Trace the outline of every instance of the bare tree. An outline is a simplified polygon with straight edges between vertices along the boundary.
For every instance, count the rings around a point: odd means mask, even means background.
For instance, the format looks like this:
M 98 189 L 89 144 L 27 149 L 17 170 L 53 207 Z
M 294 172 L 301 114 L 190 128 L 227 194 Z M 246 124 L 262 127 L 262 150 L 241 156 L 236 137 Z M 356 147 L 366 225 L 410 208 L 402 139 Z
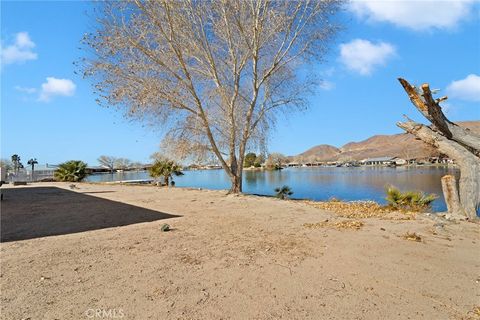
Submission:
M 1 167 L 8 172 L 14 168 L 12 161 L 8 159 L 0 159 L 0 167 Z
M 132 161 L 128 159 L 124 158 L 117 158 L 114 165 L 115 169 L 120 170 L 125 170 L 130 168 L 132 164 Z
M 306 63 L 321 61 L 339 27 L 330 19 L 339 10 L 340 0 L 319 1 L 315 0 L 292 1 L 250 0 L 174 1 L 135 0 L 101 3 L 95 32 L 86 35 L 84 40 L 92 55 L 81 62 L 84 75 L 93 78 L 100 102 L 124 108 L 129 116 L 161 124 L 168 130 L 164 142 L 180 155 L 201 154 L 214 154 L 232 181 L 231 192 L 242 192 L 242 174 L 245 151 L 264 143 L 278 113 L 305 106 L 304 94 L 314 88 L 315 83 L 309 76 L 311 68 L 302 68 Z
M 168 158 L 164 153 L 157 151 L 150 155 L 150 160 L 151 158 L 154 162 L 161 161 L 167 161 L 172 159 L 168 159 Z
M 142 162 L 135 161 L 130 164 L 130 168 L 132 169 L 139 170 L 145 168 L 145 164 L 141 163 Z
M 113 172 L 115 168 L 115 164 L 117 160 L 117 158 L 112 156 L 101 155 L 97 160 L 101 165 L 109 169 L 111 173 L 112 172 Z
M 480 204 L 480 136 L 466 128 L 461 127 L 450 121 L 446 117 L 443 113 L 439 103 L 446 100 L 448 97 L 442 97 L 434 100 L 428 84 L 422 84 L 421 90 L 411 85 L 405 80 L 401 78 L 399 80 L 414 105 L 433 125 L 429 126 L 417 123 L 409 119 L 405 122 L 396 123 L 399 127 L 412 134 L 421 140 L 431 145 L 455 161 L 458 165 L 461 173 L 458 192 L 454 184 L 450 183 L 448 188 L 443 189 L 458 193 L 460 205 L 449 205 L 449 208 L 458 208 L 455 213 L 465 215 L 471 219 L 476 219 Z M 445 194 L 445 199 L 456 199 L 458 195 Z
M 284 155 L 280 153 L 271 153 L 267 158 L 266 163 L 266 167 L 270 169 L 282 169 L 284 165 L 288 163 L 288 158 Z

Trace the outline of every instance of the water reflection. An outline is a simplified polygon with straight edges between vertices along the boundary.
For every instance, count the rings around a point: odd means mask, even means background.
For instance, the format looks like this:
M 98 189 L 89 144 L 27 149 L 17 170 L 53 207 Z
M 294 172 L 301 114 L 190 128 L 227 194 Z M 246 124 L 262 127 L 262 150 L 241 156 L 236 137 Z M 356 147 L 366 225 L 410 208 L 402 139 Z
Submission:
M 442 167 L 401 167 L 395 168 L 375 167 L 340 168 L 314 167 L 305 168 L 289 168 L 279 171 L 244 171 L 244 192 L 248 193 L 270 195 L 274 194 L 274 188 L 284 185 L 290 186 L 294 192 L 294 198 L 304 198 L 316 200 L 326 200 L 333 197 L 345 200 L 373 200 L 384 203 L 385 186 L 391 184 L 403 190 L 419 190 L 429 193 L 434 193 L 440 196 L 433 204 L 434 210 L 439 211 L 447 210 L 443 200 L 440 179 L 444 174 L 453 174 L 459 177 L 459 173 L 457 169 Z M 228 189 L 230 184 L 228 176 L 221 170 L 200 170 L 196 171 L 186 171 L 184 176 L 175 177 L 176 185 L 180 187 L 188 187 L 212 189 Z M 147 172 L 123 172 L 111 174 L 101 174 L 89 176 L 88 181 L 108 181 L 150 179 Z

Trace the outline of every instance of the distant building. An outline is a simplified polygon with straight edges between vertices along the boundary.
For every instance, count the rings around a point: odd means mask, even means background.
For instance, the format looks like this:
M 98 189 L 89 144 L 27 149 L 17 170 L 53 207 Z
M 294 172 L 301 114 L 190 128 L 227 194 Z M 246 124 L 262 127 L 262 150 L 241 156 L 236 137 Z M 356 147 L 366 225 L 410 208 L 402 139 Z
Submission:
M 56 165 L 51 165 L 45 164 L 47 165 L 40 164 L 36 164 L 34 167 L 34 171 L 35 175 L 42 176 L 53 176 L 54 171 L 59 167 Z M 31 165 L 30 167 L 29 165 L 25 167 L 25 170 L 28 175 L 30 175 L 32 174 L 31 169 Z
M 433 164 L 450 164 L 454 162 L 450 159 L 446 157 L 430 157 L 427 161 Z
M 375 158 L 368 158 L 360 161 L 360 164 L 369 166 L 372 165 L 390 165 L 395 164 L 395 159 L 399 159 L 395 157 L 377 157 Z
M 408 161 L 405 159 L 399 158 L 395 158 L 394 160 L 396 165 L 404 165 L 408 164 Z
M 289 162 L 287 165 L 287 167 L 300 167 L 301 165 L 300 163 L 296 162 Z

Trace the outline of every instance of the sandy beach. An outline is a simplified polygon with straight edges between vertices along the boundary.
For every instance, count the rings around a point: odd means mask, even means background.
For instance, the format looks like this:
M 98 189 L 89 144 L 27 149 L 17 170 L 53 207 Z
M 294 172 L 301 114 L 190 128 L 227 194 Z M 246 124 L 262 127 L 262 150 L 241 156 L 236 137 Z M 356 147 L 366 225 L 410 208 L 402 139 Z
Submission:
M 480 225 L 468 221 L 451 222 L 419 214 L 415 220 L 379 217 L 356 219 L 362 223 L 358 228 L 337 229 L 338 222 L 352 220 L 299 201 L 284 201 L 267 197 L 227 195 L 224 191 L 193 190 L 157 187 L 77 183 L 73 191 L 68 183 L 37 183 L 22 187 L 2 186 L 5 199 L 1 205 L 1 319 L 88 319 L 108 318 L 139 319 L 480 319 Z M 419 242 L 403 238 L 406 232 L 419 234 Z M 171 225 L 172 231 L 161 232 L 164 223 Z

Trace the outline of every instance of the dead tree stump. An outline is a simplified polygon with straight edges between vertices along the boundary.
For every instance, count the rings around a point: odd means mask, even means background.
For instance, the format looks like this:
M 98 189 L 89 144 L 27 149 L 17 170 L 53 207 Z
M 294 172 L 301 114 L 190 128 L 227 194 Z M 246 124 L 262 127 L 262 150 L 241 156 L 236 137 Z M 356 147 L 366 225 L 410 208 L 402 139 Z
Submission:
M 429 126 L 417 123 L 407 118 L 407 121 L 396 123 L 399 127 L 412 134 L 424 142 L 434 147 L 439 151 L 455 161 L 460 170 L 460 177 L 458 191 L 455 183 L 452 183 L 451 178 L 442 179 L 442 185 L 449 212 L 466 216 L 471 220 L 478 219 L 477 213 L 480 207 L 480 135 L 477 134 L 448 120 L 444 114 L 439 103 L 446 100 L 448 97 L 434 98 L 428 84 L 423 84 L 419 89 L 409 84 L 405 79 L 400 78 L 398 79 L 414 105 L 432 124 Z
M 458 189 L 457 190 L 456 178 L 451 175 L 446 175 L 441 178 L 442 188 L 445 200 L 447 207 L 449 213 L 455 214 L 463 211 L 460 201 Z

